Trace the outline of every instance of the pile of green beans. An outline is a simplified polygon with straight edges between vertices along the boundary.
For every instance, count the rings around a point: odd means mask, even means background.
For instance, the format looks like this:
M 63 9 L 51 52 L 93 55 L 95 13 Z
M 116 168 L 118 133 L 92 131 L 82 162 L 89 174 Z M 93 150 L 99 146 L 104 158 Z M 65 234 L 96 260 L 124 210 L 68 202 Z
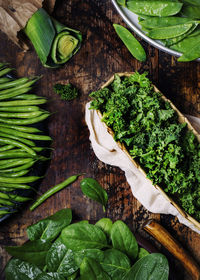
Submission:
M 29 93 L 32 88 L 32 86 L 38 79 L 38 77 L 25 78 L 14 79 L 9 75 L 12 70 L 7 63 L 0 63 L 0 220 L 2 220 L 12 213 L 18 211 L 22 203 L 31 200 L 29 191 L 25 196 L 24 191 L 33 189 L 32 184 L 42 177 L 32 175 L 32 169 L 36 163 L 46 160 L 48 160 L 48 158 L 40 154 L 49 147 L 38 147 L 36 141 L 44 141 L 49 144 L 51 137 L 44 135 L 42 131 L 35 127 L 31 126 L 31 124 L 36 124 L 46 119 L 50 114 L 49 112 L 44 110 L 39 106 L 46 103 L 47 99 L 34 94 Z
M 165 46 L 182 53 L 182 56 L 177 60 L 181 62 L 191 61 L 196 59 L 200 57 L 200 0 L 178 0 L 174 1 L 164 0 L 117 0 L 119 4 L 124 6 L 139 16 L 139 22 L 141 26 L 143 31 L 151 38 L 156 40 L 160 40 Z

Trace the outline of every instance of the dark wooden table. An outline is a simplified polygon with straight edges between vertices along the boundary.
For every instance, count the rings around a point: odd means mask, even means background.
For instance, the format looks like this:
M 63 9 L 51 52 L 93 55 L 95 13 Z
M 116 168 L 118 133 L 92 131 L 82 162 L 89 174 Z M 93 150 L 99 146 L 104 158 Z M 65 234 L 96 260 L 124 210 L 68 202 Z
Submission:
M 90 145 L 89 134 L 84 118 L 84 107 L 89 98 L 89 93 L 93 90 L 97 90 L 113 73 L 129 71 L 149 72 L 149 76 L 153 82 L 182 112 L 198 116 L 200 109 L 200 63 L 195 62 L 185 63 L 178 63 L 175 58 L 152 47 L 145 42 L 141 42 L 147 53 L 148 60 L 143 64 L 133 58 L 115 33 L 112 24 L 115 23 L 124 24 L 112 5 L 111 1 L 105 0 L 77 0 L 61 1 L 57 0 L 53 16 L 68 26 L 81 30 L 84 36 L 82 48 L 63 68 L 53 70 L 42 67 L 34 51 L 24 52 L 12 43 L 4 34 L 0 32 L 0 61 L 9 61 L 16 69 L 19 76 L 43 75 L 42 79 L 38 82 L 37 93 L 48 97 L 50 101 L 47 106 L 49 111 L 54 113 L 49 120 L 49 132 L 54 140 L 53 145 L 54 149 L 51 162 L 39 190 L 43 192 L 73 174 L 84 172 L 89 176 L 97 179 L 108 192 L 109 198 L 107 210 L 104 214 L 100 205 L 84 197 L 80 189 L 79 181 L 50 198 L 33 212 L 30 212 L 27 204 L 21 212 L 0 225 L 0 279 L 4 279 L 2 270 L 9 258 L 4 249 L 5 245 L 18 245 L 24 243 L 27 239 L 25 231 L 27 226 L 53 213 L 62 208 L 72 207 L 74 220 L 88 219 L 94 221 L 105 216 L 114 220 L 121 219 L 127 223 L 133 230 L 137 230 L 148 239 L 154 241 L 141 230 L 142 223 L 149 218 L 155 218 L 187 249 L 200 264 L 200 236 L 185 226 L 179 223 L 175 217 L 168 215 L 158 215 L 148 212 L 133 196 L 122 171 L 117 168 L 106 165 L 97 159 Z M 57 82 L 65 83 L 72 82 L 80 91 L 80 98 L 70 102 L 64 102 L 53 92 L 52 87 Z M 191 279 L 177 261 L 175 263 L 177 279 Z

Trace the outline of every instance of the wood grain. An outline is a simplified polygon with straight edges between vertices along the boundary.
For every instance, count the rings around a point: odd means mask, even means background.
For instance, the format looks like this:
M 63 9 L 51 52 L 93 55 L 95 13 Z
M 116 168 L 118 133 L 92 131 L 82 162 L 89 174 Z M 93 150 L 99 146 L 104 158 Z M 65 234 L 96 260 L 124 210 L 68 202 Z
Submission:
M 104 216 L 110 217 L 114 220 L 123 219 L 134 231 L 136 230 L 143 236 L 147 238 L 168 255 L 169 254 L 141 229 L 143 222 L 150 218 L 157 219 L 189 252 L 200 264 L 200 236 L 181 224 L 173 216 L 153 214 L 147 211 L 133 196 L 122 171 L 118 168 L 109 166 L 97 160 L 90 145 L 88 130 L 84 120 L 84 107 L 89 98 L 89 93 L 93 90 L 97 90 L 114 72 L 148 71 L 152 81 L 182 112 L 198 116 L 200 112 L 200 63 L 195 62 L 185 63 L 178 63 L 176 59 L 167 54 L 160 52 L 139 39 L 146 50 L 148 58 L 145 63 L 140 63 L 134 59 L 115 33 L 112 24 L 117 23 L 125 25 L 113 8 L 111 1 L 105 0 L 57 0 L 54 12 L 54 17 L 68 26 L 81 30 L 84 36 L 83 46 L 79 52 L 63 67 L 59 69 L 47 69 L 42 67 L 34 51 L 24 52 L 7 39 L 6 34 L 0 33 L 0 61 L 8 61 L 16 68 L 18 76 L 31 75 L 43 75 L 35 90 L 39 94 L 48 97 L 50 101 L 47 106 L 48 111 L 55 112 L 48 121 L 49 132 L 54 140 L 53 144 L 54 148 L 52 159 L 40 188 L 40 192 L 44 192 L 50 187 L 60 182 L 72 174 L 83 172 L 99 181 L 108 192 L 109 200 L 106 215 L 102 211 L 102 207 L 82 195 L 78 181 L 68 188 L 50 198 L 32 213 L 28 209 L 28 205 L 19 213 L 0 225 L 0 280 L 4 279 L 2 270 L 9 258 L 4 248 L 5 245 L 12 245 L 21 244 L 28 239 L 25 231 L 27 226 L 46 216 L 52 214 L 63 207 L 72 207 L 74 220 L 87 219 L 95 221 Z M 51 89 L 56 82 L 68 83 L 69 81 L 79 89 L 80 97 L 74 101 L 68 102 L 62 102 Z M 178 262 L 174 262 L 177 275 L 176 279 L 190 280 L 190 277 Z

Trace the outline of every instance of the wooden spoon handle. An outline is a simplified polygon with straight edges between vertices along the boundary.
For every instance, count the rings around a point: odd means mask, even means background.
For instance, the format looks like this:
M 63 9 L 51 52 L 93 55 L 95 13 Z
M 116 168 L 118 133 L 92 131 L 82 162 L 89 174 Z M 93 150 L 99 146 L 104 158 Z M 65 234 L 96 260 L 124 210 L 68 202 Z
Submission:
M 145 223 L 144 227 L 145 231 L 149 233 L 159 242 L 171 253 L 178 259 L 193 278 L 195 280 L 200 280 L 200 268 L 192 258 L 182 247 L 169 233 L 166 229 L 163 228 L 160 224 L 153 220 L 149 220 Z

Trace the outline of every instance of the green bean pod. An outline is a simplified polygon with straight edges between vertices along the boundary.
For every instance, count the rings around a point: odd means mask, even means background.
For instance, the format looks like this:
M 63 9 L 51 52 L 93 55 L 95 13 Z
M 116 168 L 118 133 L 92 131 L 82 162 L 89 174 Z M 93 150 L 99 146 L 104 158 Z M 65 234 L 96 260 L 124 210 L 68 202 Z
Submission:
M 30 210 L 32 211 L 42 203 L 48 198 L 65 187 L 77 180 L 77 178 L 81 175 L 74 175 L 70 177 L 66 179 L 66 180 L 59 184 L 53 187 L 46 192 L 37 199 L 33 205 L 31 205 Z M 1 182 L 1 177 L 0 180 Z
M 0 91 L 0 95 L 4 95 L 5 93 L 5 95 L 10 93 L 14 91 L 19 91 L 23 88 L 28 88 L 32 86 L 30 85 L 32 85 L 39 79 L 35 79 L 31 80 L 27 80 L 29 81 L 21 85 L 19 85 L 13 88 L 10 88 L 3 90 Z
M 6 169 L 0 170 L 0 173 L 5 172 L 17 172 L 23 170 L 25 170 L 33 166 L 36 161 L 37 160 L 32 160 L 29 162 L 24 164 L 17 167 L 10 168 Z
M 23 184 L 19 184 L 11 183 L 13 184 L 9 183 L 11 184 L 7 183 L 0 183 L 0 187 L 4 187 L 4 188 L 8 190 L 6 191 L 10 191 L 10 189 L 25 189 L 23 190 L 30 189 L 34 189 L 28 185 Z
M 12 68 L 6 68 L 0 71 L 0 77 L 1 77 L 7 74 L 13 70 L 15 69 Z
M 14 173 L 5 172 L 7 173 L 1 173 L 1 176 L 6 177 L 12 178 L 21 177 L 29 173 L 31 171 L 29 170 L 24 170 Z
M 9 107 L 1 107 L 0 111 L 3 112 L 33 112 L 38 111 L 41 109 L 37 106 L 16 106 L 11 107 L 7 106 Z
M 32 199 L 28 197 L 24 197 L 9 193 L 6 193 L 0 192 L 0 198 L 1 198 L 9 200 L 16 202 L 25 202 L 30 200 Z
M 46 141 L 50 141 L 52 140 L 51 137 L 44 135 L 39 135 L 31 134 L 23 132 L 16 131 L 12 129 L 6 128 L 1 128 L 1 125 L 0 128 L 0 134 L 1 136 L 1 132 L 5 132 L 6 134 L 13 135 L 17 137 L 18 137 L 26 138 L 34 140 L 38 140 L 42 141 L 42 140 Z
M 0 127 L 4 127 L 13 129 L 19 131 L 30 133 L 39 133 L 42 131 L 37 128 L 33 127 L 21 126 L 8 124 L 0 123 Z
M 25 158 L 30 155 L 26 152 L 24 152 L 18 151 L 20 152 L 14 152 L 10 151 L 8 152 L 4 152 L 0 153 L 0 160 L 2 159 L 6 159 L 21 158 Z
M 6 77 L 2 77 L 1 79 L 0 77 L 0 84 L 14 80 Z
M 0 90 L 4 90 L 5 89 L 14 87 L 24 84 L 29 81 L 29 79 L 25 77 L 25 78 L 16 79 L 2 84 L 0 84 Z
M 0 204 L 6 206 L 14 206 L 15 204 L 9 200 L 5 199 L 4 199 L 0 197 Z
M 0 216 L 2 216 L 8 214 L 15 213 L 16 211 L 2 210 L 0 208 Z
M 4 100 L 9 99 L 12 97 L 19 95 L 21 93 L 25 93 L 31 90 L 31 87 L 26 87 L 28 88 L 22 88 L 18 90 L 12 90 L 12 92 L 5 94 L 0 94 L 0 100 Z
M 31 162 L 32 161 L 34 160 L 31 158 L 24 158 L 22 159 L 18 159 L 4 160 L 0 160 L 0 170 L 3 170 L 4 173 L 4 170 L 12 167 L 12 168 L 21 166 Z
M 47 103 L 47 100 L 44 98 L 40 98 L 42 99 L 32 100 L 18 100 L 4 101 L 0 101 L 0 107 L 11 106 L 24 106 L 35 105 L 39 105 Z
M 36 100 L 43 99 L 46 97 L 42 97 L 35 94 L 21 94 L 19 95 L 11 98 L 11 99 L 15 99 L 19 100 L 17 99 L 21 100 L 25 99 L 26 100 Z
M 21 142 L 31 147 L 35 146 L 36 145 L 33 141 L 26 139 L 25 139 L 21 137 L 16 136 L 5 133 L 2 133 L 0 130 L 0 137 L 4 137 L 16 140 Z
M 50 116 L 50 114 L 48 113 L 44 113 L 46 114 L 43 114 L 38 117 L 27 119 L 17 120 L 19 119 L 6 119 L 0 118 L 0 122 L 9 124 L 24 125 L 32 124 L 40 122 L 44 120 Z
M 26 145 L 18 141 L 12 139 L 0 137 L 0 143 L 9 144 L 10 144 L 23 149 L 28 153 L 34 156 L 36 156 L 36 152 L 32 149 Z
M 21 113 L 9 113 L 11 112 L 1 113 L 0 111 L 0 118 L 13 118 L 11 117 L 18 118 L 32 118 L 40 116 L 42 114 L 43 114 L 44 111 L 40 110 L 38 111 L 31 112 Z
M 14 146 L 12 145 L 2 145 L 4 146 L 0 147 L 0 152 L 2 152 L 10 150 L 14 148 Z
M 29 176 L 25 177 L 13 178 L 9 178 L 0 176 L 0 181 L 4 183 L 21 183 L 19 184 L 23 183 L 21 184 L 31 183 L 36 181 L 40 179 L 42 177 L 36 176 Z

